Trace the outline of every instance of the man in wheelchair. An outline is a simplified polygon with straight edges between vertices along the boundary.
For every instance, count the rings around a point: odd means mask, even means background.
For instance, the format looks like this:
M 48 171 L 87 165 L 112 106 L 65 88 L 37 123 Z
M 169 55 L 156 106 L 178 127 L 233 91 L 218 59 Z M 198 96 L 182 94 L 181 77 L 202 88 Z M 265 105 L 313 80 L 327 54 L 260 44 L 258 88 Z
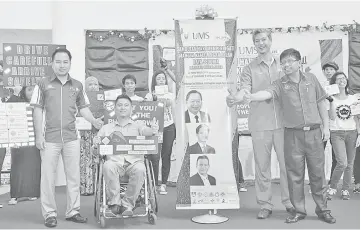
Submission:
M 129 155 L 123 154 L 121 155 L 112 155 L 107 157 L 103 167 L 103 174 L 104 176 L 108 200 L 109 200 L 108 205 L 112 213 L 116 215 L 132 216 L 136 201 L 139 195 L 145 179 L 145 173 L 146 169 L 144 163 L 144 155 Z M 158 133 L 159 126 L 153 122 L 151 129 L 142 122 L 132 120 L 131 116 L 132 112 L 132 101 L 128 96 L 123 94 L 117 97 L 115 103 L 115 107 L 116 121 L 105 125 L 100 129 L 97 135 L 94 139 L 94 144 L 97 146 L 100 142 L 100 137 L 116 134 L 126 136 L 151 136 Z M 129 177 L 129 182 L 123 198 L 121 198 L 120 189 L 121 191 L 120 178 L 124 176 Z

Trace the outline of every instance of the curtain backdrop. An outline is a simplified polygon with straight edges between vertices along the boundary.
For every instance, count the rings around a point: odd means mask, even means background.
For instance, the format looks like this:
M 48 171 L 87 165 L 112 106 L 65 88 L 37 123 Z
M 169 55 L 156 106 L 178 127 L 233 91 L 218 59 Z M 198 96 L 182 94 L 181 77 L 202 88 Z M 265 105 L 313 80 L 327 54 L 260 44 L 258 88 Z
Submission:
M 349 72 L 350 86 L 350 90 L 354 93 L 359 93 L 360 91 L 360 26 L 358 23 L 356 31 L 353 31 L 349 33 Z
M 105 89 L 111 89 L 118 88 L 122 86 L 121 82 L 123 77 L 128 74 L 131 74 L 135 76 L 137 80 L 137 91 L 148 91 L 148 77 L 149 71 L 148 48 L 148 40 L 138 40 L 133 42 L 114 36 L 111 37 L 102 41 L 97 40 L 87 36 L 86 39 L 86 56 L 85 54 L 86 62 L 86 77 L 93 76 L 97 78 L 101 86 Z M 127 36 L 136 36 L 138 33 L 134 31 L 123 31 L 122 33 Z M 105 31 L 91 31 L 94 33 L 104 34 Z

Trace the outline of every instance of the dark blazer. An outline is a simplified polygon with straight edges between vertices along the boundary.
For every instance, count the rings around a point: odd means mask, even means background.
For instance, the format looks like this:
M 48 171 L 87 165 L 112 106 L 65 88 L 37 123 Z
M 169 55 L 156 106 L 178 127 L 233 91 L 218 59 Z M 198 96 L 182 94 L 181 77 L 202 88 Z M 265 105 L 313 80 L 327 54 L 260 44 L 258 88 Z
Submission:
M 203 181 L 198 173 L 197 173 L 191 177 L 190 180 L 190 186 L 204 186 L 204 185 Z M 216 185 L 216 179 L 212 176 L 208 175 L 208 179 L 210 183 L 210 185 Z
M 206 145 L 205 150 L 206 151 L 202 152 L 202 149 L 199 143 L 198 142 L 196 143 L 195 144 L 190 146 L 188 150 L 189 154 L 215 154 L 215 149 L 212 147 L 208 145 Z
M 199 122 L 202 123 L 209 123 L 211 122 L 210 115 L 202 111 L 198 112 L 200 113 L 200 118 Z M 191 123 L 188 111 L 187 109 L 185 112 L 185 123 Z

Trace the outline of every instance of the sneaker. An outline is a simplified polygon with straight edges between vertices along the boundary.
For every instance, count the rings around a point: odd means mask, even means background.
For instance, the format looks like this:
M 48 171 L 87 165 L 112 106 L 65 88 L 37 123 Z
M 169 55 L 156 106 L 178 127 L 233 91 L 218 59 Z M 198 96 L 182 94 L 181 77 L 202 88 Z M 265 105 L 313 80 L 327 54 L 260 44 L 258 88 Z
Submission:
M 336 194 L 337 192 L 337 190 L 332 188 L 329 188 L 327 192 L 327 198 L 328 200 L 332 200 L 332 196 Z
M 3 204 L 0 204 L 0 208 L 3 208 Z
M 353 190 L 353 193 L 359 194 L 360 192 L 360 184 L 356 184 Z
M 245 183 L 240 183 L 239 193 L 240 192 L 247 192 L 248 191 L 244 184 Z
M 341 199 L 345 200 L 349 200 L 350 199 L 350 195 L 348 190 L 341 190 Z
M 168 194 L 167 193 L 166 189 L 166 185 L 164 184 L 162 184 L 159 188 L 159 194 L 164 195 Z
M 17 203 L 17 199 L 15 198 L 11 198 L 8 203 L 8 205 L 16 205 Z

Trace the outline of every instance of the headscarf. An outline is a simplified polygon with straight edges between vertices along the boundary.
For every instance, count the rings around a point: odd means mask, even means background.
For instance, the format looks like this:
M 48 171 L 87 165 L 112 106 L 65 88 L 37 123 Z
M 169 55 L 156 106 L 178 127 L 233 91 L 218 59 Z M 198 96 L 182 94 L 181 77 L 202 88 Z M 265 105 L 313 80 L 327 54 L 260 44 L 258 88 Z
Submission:
M 98 79 L 92 76 L 89 76 L 89 77 L 85 79 L 85 91 L 99 91 L 99 84 Z M 95 89 L 89 89 L 89 85 L 92 83 L 96 83 L 97 84 L 97 88 Z

